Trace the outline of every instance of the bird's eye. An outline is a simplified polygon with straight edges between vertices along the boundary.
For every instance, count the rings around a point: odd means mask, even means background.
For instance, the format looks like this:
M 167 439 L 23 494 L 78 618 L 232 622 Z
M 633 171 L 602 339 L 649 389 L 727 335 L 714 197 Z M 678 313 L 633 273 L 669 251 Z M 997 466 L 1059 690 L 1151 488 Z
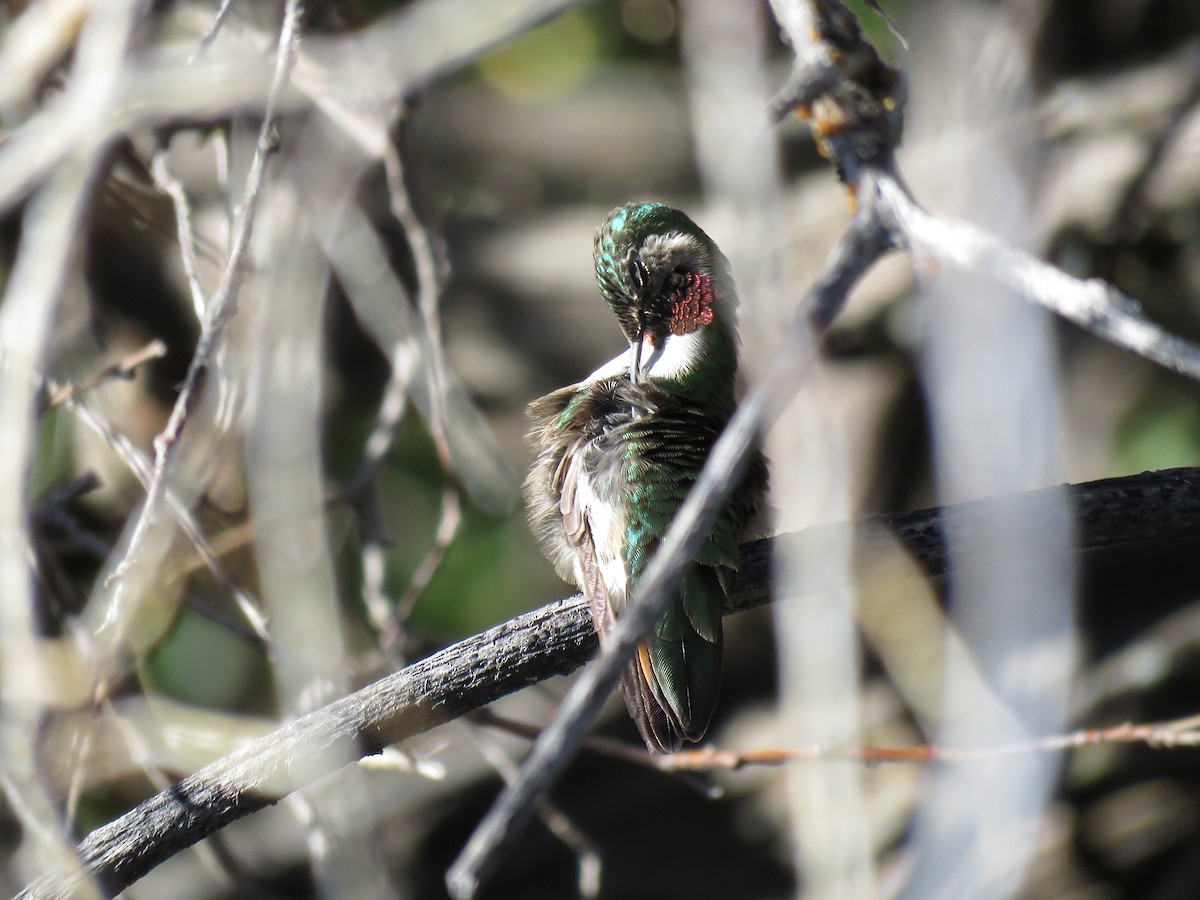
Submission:
M 629 279 L 639 292 L 645 289 L 648 278 L 647 270 L 645 266 L 639 258 L 633 257 L 629 263 Z

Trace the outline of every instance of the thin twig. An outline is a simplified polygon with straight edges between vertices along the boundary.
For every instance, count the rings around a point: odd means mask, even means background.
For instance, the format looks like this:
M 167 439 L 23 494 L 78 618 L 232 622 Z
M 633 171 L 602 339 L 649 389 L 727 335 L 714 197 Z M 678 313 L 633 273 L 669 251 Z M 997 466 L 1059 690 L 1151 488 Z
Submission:
M 657 764 L 658 756 L 649 752 L 644 746 L 597 735 L 589 735 L 580 742 L 580 751 L 658 771 L 662 771 Z M 514 720 L 508 717 L 497 714 L 489 707 L 470 713 L 470 719 L 478 724 L 496 728 L 505 732 L 534 741 L 541 735 L 543 728 Z M 709 800 L 718 799 L 724 794 L 720 786 L 692 777 L 687 773 L 679 773 L 677 781 Z
M 277 48 L 275 70 L 263 123 L 260 129 L 241 202 L 235 215 L 227 262 L 213 296 L 205 305 L 205 323 L 184 382 L 165 429 L 155 440 L 155 465 L 149 489 L 130 540 L 125 557 L 110 576 L 110 580 L 120 580 L 135 559 L 151 523 L 157 518 L 165 496 L 173 450 L 177 443 L 195 404 L 202 378 L 212 367 L 214 355 L 235 312 L 243 269 L 242 264 L 248 245 L 268 160 L 276 148 L 278 123 L 276 108 L 298 50 L 300 20 L 303 4 L 298 0 L 287 0 Z M 110 621 L 119 618 L 120 604 L 113 604 Z
M 656 768 L 653 757 L 644 747 L 596 735 L 588 735 L 580 745 L 581 750 L 645 767 Z M 496 713 L 490 707 L 474 711 L 469 718 L 476 723 L 495 728 L 532 741 L 537 739 L 543 731 L 542 727 L 518 721 Z
M 76 399 L 81 394 L 91 390 L 111 380 L 131 378 L 139 367 L 148 362 L 165 357 L 168 348 L 160 339 L 154 339 L 138 350 L 106 366 L 89 376 L 80 380 L 59 385 L 52 390 L 43 408 L 49 410 Z
M 174 209 L 181 259 L 195 314 L 198 322 L 204 322 L 206 299 L 197 275 L 194 237 L 190 204 L 183 186 L 170 171 L 168 164 L 169 146 L 162 146 L 154 153 L 151 163 L 151 171 L 156 187 L 171 198 Z
M 392 213 L 404 230 L 415 263 L 418 304 L 429 341 L 428 376 L 430 395 L 429 429 L 434 441 L 439 462 L 446 477 L 434 541 L 415 571 L 404 593 L 396 603 L 388 623 L 374 622 L 381 633 L 393 637 L 387 649 L 394 651 L 398 639 L 413 608 L 441 564 L 462 523 L 462 497 L 449 440 L 446 395 L 446 366 L 439 307 L 444 281 L 444 271 L 435 254 L 430 232 L 415 211 L 405 183 L 405 175 L 399 149 L 390 144 L 383 160 Z
M 189 62 L 194 62 L 213 42 L 219 34 L 233 6 L 233 0 L 222 0 L 221 4 L 216 13 L 209 29 L 202 38 L 198 47 L 189 58 Z
M 655 767 L 668 772 L 689 771 L 735 770 L 751 766 L 779 766 L 801 761 L 855 760 L 869 764 L 890 763 L 937 764 L 968 761 L 991 761 L 1004 757 L 1056 752 L 1101 744 L 1142 744 L 1157 748 L 1200 747 L 1200 715 L 1160 723 L 1134 725 L 1130 723 L 1099 729 L 1088 729 L 1005 744 L 972 747 L 927 745 L 907 746 L 869 746 L 836 748 L 816 746 L 743 751 L 708 748 L 684 751 L 654 758 Z
M 212 545 L 189 507 L 169 489 L 166 494 L 166 501 L 180 528 L 193 546 L 200 560 L 221 586 L 232 596 L 254 639 L 265 647 L 267 636 L 267 620 L 257 601 L 227 573 L 219 561 L 222 551 Z M 123 461 L 144 488 L 148 489 L 151 482 L 152 470 L 150 461 L 130 439 L 113 427 L 111 421 L 88 406 L 85 399 L 73 395 L 65 401 L 67 407 L 86 426 L 98 435 L 119 459 Z M 53 390 L 62 391 L 64 387 L 53 388 L 54 382 L 49 382 Z M 228 626 L 232 623 L 219 622 Z
M 396 633 L 402 630 L 417 602 L 439 568 L 462 523 L 462 504 L 461 493 L 454 484 L 447 484 L 443 487 L 441 505 L 433 543 L 414 572 L 407 586 L 396 602 L 392 617 L 396 623 Z
M 430 341 L 431 375 L 434 380 L 435 397 L 440 397 L 441 377 L 445 367 L 439 304 L 445 276 L 434 252 L 433 240 L 427 228 L 415 211 L 405 181 L 405 174 L 399 151 L 393 144 L 383 158 L 391 212 L 404 230 L 415 264 L 418 290 L 417 301 Z M 440 400 L 433 405 L 432 417 L 438 422 L 430 428 L 436 432 L 434 437 L 445 464 L 450 465 L 449 449 L 445 444 L 444 404 Z

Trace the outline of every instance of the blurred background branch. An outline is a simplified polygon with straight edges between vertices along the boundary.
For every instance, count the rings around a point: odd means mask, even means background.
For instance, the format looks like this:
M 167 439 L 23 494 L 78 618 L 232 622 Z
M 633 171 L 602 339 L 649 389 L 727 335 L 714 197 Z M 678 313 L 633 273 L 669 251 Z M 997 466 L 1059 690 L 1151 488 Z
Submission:
M 871 768 L 854 761 L 670 775 L 620 753 L 588 754 L 568 765 L 542 821 L 509 851 L 482 895 L 774 897 L 841 889 L 928 896 L 1196 896 L 1200 793 L 1189 746 L 1153 750 L 1157 725 L 1192 717 L 1200 634 L 1194 517 L 1200 432 L 1195 384 L 1095 338 L 1096 332 L 1184 371 L 1199 332 L 1200 16 L 1193 0 L 967 0 L 885 4 L 909 41 L 907 53 L 867 1 L 817 25 L 852 36 L 853 15 L 885 62 L 902 67 L 911 107 L 897 161 L 906 183 L 857 178 L 852 138 L 817 100 L 845 74 L 818 53 L 800 68 L 770 19 L 788 24 L 841 5 L 650 0 L 343 0 L 219 2 L 5 1 L 0 4 L 0 359 L 3 680 L 0 851 L 10 894 L 54 871 L 80 892 L 90 878 L 74 859 L 136 897 L 445 895 L 444 872 L 527 744 L 528 732 L 446 720 L 499 695 L 494 720 L 546 723 L 567 688 L 562 678 L 592 651 L 585 613 L 563 593 L 515 508 L 526 402 L 587 373 L 621 346 L 591 280 L 591 233 L 609 208 L 635 198 L 661 199 L 686 209 L 734 258 L 749 383 L 758 383 L 798 304 L 848 227 L 880 251 L 899 243 L 919 259 L 883 258 L 852 292 L 810 312 L 824 346 L 771 438 L 776 540 L 746 545 L 712 742 L 734 761 L 791 750 L 980 753 L 1042 741 L 1037 757 Z M 217 345 L 193 376 L 196 400 L 135 574 L 122 567 L 152 479 L 152 459 L 201 343 Z M 240 259 L 237 310 L 215 343 L 203 321 L 230 262 Z M 765 125 L 768 94 L 782 84 L 778 114 L 808 100 L 808 121 Z M 815 124 L 819 145 L 859 187 L 859 218 L 809 136 Z M 989 769 L 1021 788 L 964 809 Z M 1000 288 L 1034 292 L 1076 324 L 1046 318 Z M 991 836 L 984 861 L 956 840 L 966 820 Z M 600 717 L 598 742 L 632 735 L 622 716 Z M 260 209 L 239 233 L 234 214 L 249 188 Z M 840 64 L 870 62 L 850 40 Z M 345 764 L 411 733 L 366 764 Z

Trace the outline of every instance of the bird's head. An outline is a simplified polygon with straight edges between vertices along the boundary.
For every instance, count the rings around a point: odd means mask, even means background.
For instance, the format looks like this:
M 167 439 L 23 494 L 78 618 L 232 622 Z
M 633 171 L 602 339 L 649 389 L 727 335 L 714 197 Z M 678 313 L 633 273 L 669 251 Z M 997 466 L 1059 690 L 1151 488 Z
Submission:
M 649 366 L 649 359 L 659 356 L 670 339 L 694 334 L 710 326 L 720 315 L 719 307 L 730 292 L 726 261 L 707 234 L 682 212 L 660 203 L 630 203 L 612 211 L 597 231 L 594 243 L 594 259 L 598 286 L 630 344 L 630 378 L 636 383 Z

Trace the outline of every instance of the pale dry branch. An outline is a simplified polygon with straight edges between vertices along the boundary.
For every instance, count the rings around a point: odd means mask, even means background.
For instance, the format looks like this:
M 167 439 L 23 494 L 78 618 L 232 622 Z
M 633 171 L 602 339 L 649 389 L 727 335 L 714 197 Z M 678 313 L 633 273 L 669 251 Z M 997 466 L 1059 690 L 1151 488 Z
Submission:
M 166 346 L 160 339 L 154 339 L 141 348 L 104 367 L 83 379 L 61 384 L 46 385 L 50 389 L 49 396 L 45 402 L 45 409 L 52 409 L 76 399 L 79 395 L 112 380 L 132 378 L 139 367 L 153 360 L 160 359 L 168 352 Z
M 257 600 L 231 577 L 219 560 L 221 552 L 205 534 L 203 529 L 186 503 L 172 491 L 167 491 L 167 504 L 177 523 L 194 548 L 199 561 L 235 601 L 250 637 L 263 643 L 267 639 L 266 618 Z M 145 490 L 149 488 L 152 475 L 152 462 L 126 435 L 119 432 L 107 417 L 87 403 L 86 399 L 72 395 L 65 401 L 67 407 L 78 420 L 97 435 L 127 467 Z M 67 391 L 68 385 L 56 387 L 56 392 Z M 201 610 L 206 617 L 214 618 L 208 610 Z M 241 623 L 227 623 L 236 628 L 242 627 Z
M 0 754 L 8 803 L 18 814 L 26 839 L 14 855 L 14 868 L 26 875 L 70 859 L 68 835 L 40 779 L 36 737 L 45 678 L 37 653 L 38 638 L 33 589 L 34 556 L 28 531 L 28 474 L 35 433 L 35 396 L 57 306 L 67 277 L 68 261 L 75 247 L 88 194 L 107 142 L 86 130 L 86 125 L 110 109 L 119 72 L 142 8 L 136 0 L 123 0 L 94 8 L 81 34 L 69 84 L 59 99 L 62 106 L 78 114 L 85 128 L 25 209 L 19 252 L 7 281 L 0 322 L 0 419 L 5 423 L 0 432 L 0 531 L 5 536 L 0 545 L 0 646 L 5 662 L 0 680 Z M 90 882 L 80 884 L 81 893 L 92 893 Z
M 160 514 L 167 490 L 174 451 L 195 405 L 202 380 L 214 371 L 214 357 L 221 344 L 227 327 L 236 312 L 238 296 L 243 275 L 244 257 L 248 247 L 268 161 L 277 146 L 278 113 L 276 108 L 298 51 L 302 4 L 297 0 L 288 0 L 279 34 L 273 75 L 263 122 L 260 128 L 242 197 L 235 214 L 226 263 L 213 296 L 206 301 L 204 325 L 184 381 L 164 431 L 155 439 L 155 461 L 150 485 L 123 559 L 109 577 L 113 582 L 121 579 L 135 562 L 148 529 Z M 110 612 L 110 623 L 120 618 L 121 604 L 115 602 Z
M 195 247 L 191 208 L 183 185 L 169 170 L 168 164 L 169 146 L 163 146 L 156 151 L 151 162 L 151 171 L 156 187 L 170 198 L 174 208 L 180 257 L 197 321 L 203 322 L 205 317 L 206 299 L 197 275 Z
M 929 213 L 918 204 L 897 177 L 886 171 L 871 171 L 863 181 L 863 188 L 878 193 L 880 214 L 887 229 L 911 255 L 915 266 L 929 278 L 941 267 L 967 272 L 1005 286 L 1019 295 L 1059 315 L 1093 335 L 1174 372 L 1200 381 L 1200 345 L 1174 335 L 1140 315 L 1138 303 L 1100 279 L 1078 279 L 970 224 Z
M 461 495 L 455 484 L 449 483 L 443 487 L 434 540 L 411 577 L 409 583 L 396 601 L 390 616 L 391 621 L 382 628 L 381 633 L 384 637 L 384 646 L 395 649 L 398 645 L 400 633 L 421 596 L 440 567 L 445 555 L 458 533 L 463 520 Z

